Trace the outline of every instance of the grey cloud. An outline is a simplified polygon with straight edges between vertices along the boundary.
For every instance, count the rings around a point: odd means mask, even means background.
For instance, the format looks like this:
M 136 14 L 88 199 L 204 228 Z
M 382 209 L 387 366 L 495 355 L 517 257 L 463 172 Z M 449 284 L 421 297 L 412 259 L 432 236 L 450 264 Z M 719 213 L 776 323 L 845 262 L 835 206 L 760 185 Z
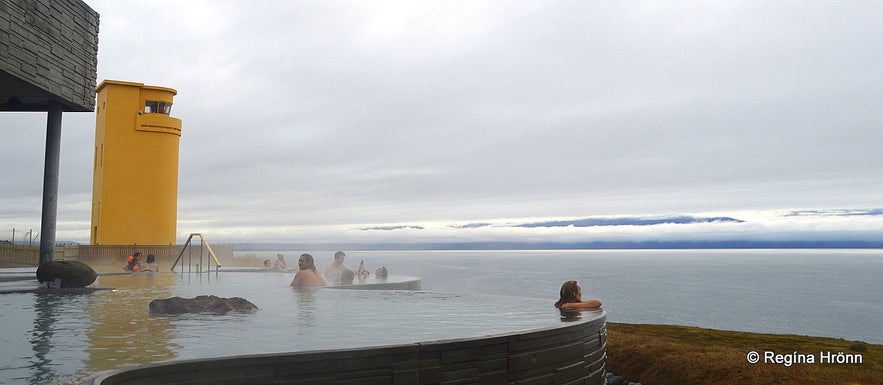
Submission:
M 362 4 L 358 2 L 262 2 L 248 5 L 235 1 L 179 3 L 173 13 L 159 7 L 132 14 L 126 1 L 89 1 L 102 16 L 98 80 L 109 78 L 177 88 L 173 115 L 182 119 L 179 219 L 208 226 L 300 228 L 304 226 L 341 225 L 361 228 L 427 221 L 491 223 L 493 218 L 609 216 L 754 209 L 822 209 L 832 207 L 877 207 L 881 201 L 883 120 L 878 108 L 883 96 L 879 73 L 881 30 L 876 6 L 867 2 L 681 3 L 508 3 L 440 2 Z M 41 170 L 43 117 L 27 118 L 34 128 L 13 145 L 0 143 L 0 162 L 11 164 L 15 182 L 0 179 L 4 200 L 39 194 Z M 68 122 L 66 113 L 62 191 L 75 193 L 90 192 L 94 115 L 84 114 Z M 18 125 L 22 118 L 0 115 L 2 127 Z M 149 42 L 142 33 L 144 24 L 153 26 Z

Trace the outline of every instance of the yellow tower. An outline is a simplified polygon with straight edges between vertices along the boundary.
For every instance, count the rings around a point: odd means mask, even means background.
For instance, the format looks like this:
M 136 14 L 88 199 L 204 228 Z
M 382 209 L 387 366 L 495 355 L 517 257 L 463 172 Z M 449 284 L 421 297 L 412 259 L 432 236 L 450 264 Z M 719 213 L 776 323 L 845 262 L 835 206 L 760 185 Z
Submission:
M 176 243 L 177 201 L 179 146 L 182 124 L 181 120 L 170 116 L 173 97 L 178 93 L 174 89 L 120 81 L 106 80 L 97 86 L 97 106 L 91 228 L 91 245 L 103 244 L 122 245 L 126 244 L 167 245 Z

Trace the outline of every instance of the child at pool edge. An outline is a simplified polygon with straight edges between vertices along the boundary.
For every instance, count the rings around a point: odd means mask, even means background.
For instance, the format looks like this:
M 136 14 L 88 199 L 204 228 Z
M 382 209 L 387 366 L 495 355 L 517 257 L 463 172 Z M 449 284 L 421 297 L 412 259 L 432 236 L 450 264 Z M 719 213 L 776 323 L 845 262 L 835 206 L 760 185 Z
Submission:
M 575 280 L 565 281 L 560 290 L 560 296 L 559 300 L 555 302 L 555 307 L 564 310 L 594 310 L 598 309 L 602 306 L 602 302 L 597 299 L 593 299 L 586 301 L 582 301 L 582 291 L 580 286 Z
M 141 252 L 139 251 L 132 254 L 134 255 L 129 256 L 127 260 L 127 265 L 123 269 L 127 271 L 139 272 L 140 270 L 141 256 Z
M 154 254 L 148 254 L 146 260 L 146 271 L 153 272 L 157 272 L 158 270 L 158 265 L 156 262 L 156 258 Z

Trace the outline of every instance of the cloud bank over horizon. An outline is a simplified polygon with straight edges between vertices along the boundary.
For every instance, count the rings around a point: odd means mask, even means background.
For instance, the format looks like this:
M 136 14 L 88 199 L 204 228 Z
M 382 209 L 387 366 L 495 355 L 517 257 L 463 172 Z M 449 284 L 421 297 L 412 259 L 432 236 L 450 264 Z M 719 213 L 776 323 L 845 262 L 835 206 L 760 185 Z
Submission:
M 442 222 L 422 222 L 418 224 L 378 224 L 371 226 L 347 225 L 324 225 L 293 227 L 225 227 L 213 224 L 214 231 L 206 235 L 215 240 L 226 243 L 376 244 L 467 243 L 578 243 L 603 242 L 678 242 L 743 241 L 754 242 L 795 241 L 830 242 L 834 241 L 855 242 L 879 242 L 883 233 L 883 216 L 878 209 L 840 209 L 836 210 L 816 210 L 814 215 L 806 211 L 796 216 L 793 211 L 777 212 L 736 212 L 740 219 L 723 216 L 659 215 L 558 219 L 541 218 L 501 219 L 479 225 Z M 179 238 L 185 238 L 189 232 L 180 232 Z

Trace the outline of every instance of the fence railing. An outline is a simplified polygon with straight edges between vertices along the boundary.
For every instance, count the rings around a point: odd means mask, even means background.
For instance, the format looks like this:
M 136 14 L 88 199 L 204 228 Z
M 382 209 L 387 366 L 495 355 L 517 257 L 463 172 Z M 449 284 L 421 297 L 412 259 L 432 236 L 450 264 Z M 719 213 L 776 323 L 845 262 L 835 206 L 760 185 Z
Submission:
M 128 257 L 137 251 L 141 252 L 144 258 L 150 254 L 156 255 L 156 262 L 162 267 L 170 267 L 184 249 L 184 245 L 57 245 L 54 252 L 54 260 L 77 260 L 93 266 L 112 265 L 124 266 Z M 33 246 L 14 244 L 7 242 L 0 242 L 0 261 L 9 262 L 15 264 L 35 266 L 39 265 L 39 246 Z M 234 245 L 211 245 L 211 249 L 218 259 L 222 261 L 230 261 L 233 257 Z M 202 245 L 198 244 L 189 246 L 187 252 L 198 251 Z
M 39 246 L 33 246 L 14 244 L 10 242 L 0 242 L 0 261 L 9 262 L 14 264 L 38 266 L 39 262 Z
M 90 265 L 106 265 L 117 264 L 121 266 L 125 264 L 128 257 L 138 251 L 142 252 L 142 259 L 146 258 L 147 255 L 152 254 L 156 257 L 156 262 L 161 266 L 172 266 L 172 264 L 184 249 L 184 245 L 79 245 L 77 248 L 77 255 L 70 255 L 66 250 L 63 257 L 66 259 L 75 259 Z M 233 258 L 233 245 L 213 245 L 213 251 L 220 259 Z M 56 259 L 61 259 L 57 253 Z

